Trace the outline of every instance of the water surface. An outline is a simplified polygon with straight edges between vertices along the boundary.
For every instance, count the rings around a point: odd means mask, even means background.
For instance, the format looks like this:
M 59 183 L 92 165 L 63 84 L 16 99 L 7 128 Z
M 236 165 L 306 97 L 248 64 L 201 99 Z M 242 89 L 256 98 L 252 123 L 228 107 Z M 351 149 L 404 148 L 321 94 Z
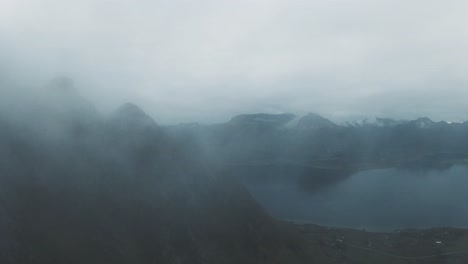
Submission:
M 270 181 L 261 181 L 247 180 L 246 183 L 253 196 L 275 217 L 296 222 L 311 223 L 330 226 L 348 227 L 379 231 L 406 228 L 449 227 L 461 227 L 468 228 L 468 166 L 454 166 L 446 170 L 414 171 L 391 169 L 386 169 L 363 171 L 352 175 L 342 181 L 331 184 L 313 192 L 306 192 L 300 185 L 300 180 L 296 177 L 276 177 Z

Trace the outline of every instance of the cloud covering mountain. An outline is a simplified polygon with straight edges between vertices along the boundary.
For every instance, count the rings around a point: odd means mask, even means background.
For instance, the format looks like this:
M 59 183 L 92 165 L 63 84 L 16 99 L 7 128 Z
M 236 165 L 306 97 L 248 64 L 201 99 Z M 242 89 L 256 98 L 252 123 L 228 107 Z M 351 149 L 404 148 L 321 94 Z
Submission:
M 199 121 L 212 122 L 225 120 L 231 116 L 244 113 L 261 112 L 279 113 L 288 112 L 300 113 L 317 112 L 335 120 L 356 116 L 387 116 L 406 119 L 429 115 L 436 120 L 464 120 L 468 113 L 463 98 L 467 97 L 468 30 L 465 28 L 467 3 L 460 0 L 440 1 L 347 1 L 343 0 L 289 1 L 282 0 L 228 1 L 148 1 L 90 1 L 37 0 L 21 1 L 7 0 L 0 3 L 0 40 L 1 76 L 33 82 L 48 79 L 61 74 L 73 77 L 88 96 L 95 99 L 100 107 L 109 110 L 126 101 L 133 101 L 147 109 L 148 113 L 162 123 Z

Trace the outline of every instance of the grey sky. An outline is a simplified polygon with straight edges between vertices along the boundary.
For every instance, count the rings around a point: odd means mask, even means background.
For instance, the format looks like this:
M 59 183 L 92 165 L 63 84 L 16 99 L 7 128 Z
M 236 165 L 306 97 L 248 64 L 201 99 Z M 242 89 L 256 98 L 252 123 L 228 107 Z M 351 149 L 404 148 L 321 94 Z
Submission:
M 82 91 L 106 111 L 125 101 L 132 101 L 140 105 L 160 123 L 200 121 L 210 122 L 223 121 L 236 114 L 254 112 L 289 112 L 302 113 L 313 111 L 336 120 L 364 116 L 382 116 L 400 118 L 412 118 L 420 116 L 458 121 L 468 119 L 468 39 L 467 17 L 468 2 L 461 0 L 432 1 L 428 0 L 267 0 L 125 0 L 0 0 L 0 65 L 7 74 L 16 74 L 13 78 L 39 83 L 58 75 L 71 76 Z

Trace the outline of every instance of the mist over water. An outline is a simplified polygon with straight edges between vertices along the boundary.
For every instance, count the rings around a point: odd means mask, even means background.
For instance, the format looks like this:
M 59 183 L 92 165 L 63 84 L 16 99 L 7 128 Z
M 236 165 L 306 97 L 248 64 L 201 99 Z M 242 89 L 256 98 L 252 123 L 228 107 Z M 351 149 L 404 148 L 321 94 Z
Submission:
M 291 178 L 286 175 L 271 182 L 263 182 L 259 183 L 252 180 L 245 181 L 252 195 L 275 217 L 296 222 L 311 223 L 329 226 L 359 228 L 378 231 L 387 231 L 404 228 L 455 227 L 468 227 L 468 193 L 466 189 L 468 185 L 468 166 L 454 166 L 446 170 L 413 171 L 396 169 L 384 169 L 364 171 L 356 173 L 344 180 L 324 187 L 317 191 L 310 193 L 304 191 L 300 186 L 297 178 Z

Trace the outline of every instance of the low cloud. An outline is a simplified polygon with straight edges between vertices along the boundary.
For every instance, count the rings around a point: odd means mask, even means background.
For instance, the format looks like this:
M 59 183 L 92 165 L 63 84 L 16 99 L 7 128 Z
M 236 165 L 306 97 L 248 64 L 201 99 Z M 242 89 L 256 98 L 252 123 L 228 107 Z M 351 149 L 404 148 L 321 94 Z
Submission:
M 249 112 L 318 112 L 331 117 L 341 117 L 379 114 L 398 117 L 428 116 L 438 119 L 468 119 L 468 110 L 463 107 L 459 98 L 465 95 L 468 63 L 468 31 L 465 26 L 467 20 L 464 11 L 468 6 L 465 1 L 393 1 L 345 0 L 285 1 L 281 0 L 229 1 L 204 0 L 195 2 L 186 0 L 172 1 L 120 1 L 7 0 L 0 3 L 0 49 L 2 77 L 39 84 L 58 75 L 71 76 L 83 93 L 105 110 L 109 110 L 126 101 L 133 101 L 141 105 L 161 123 L 172 123 L 194 121 L 215 122 L 229 119 L 232 115 Z

